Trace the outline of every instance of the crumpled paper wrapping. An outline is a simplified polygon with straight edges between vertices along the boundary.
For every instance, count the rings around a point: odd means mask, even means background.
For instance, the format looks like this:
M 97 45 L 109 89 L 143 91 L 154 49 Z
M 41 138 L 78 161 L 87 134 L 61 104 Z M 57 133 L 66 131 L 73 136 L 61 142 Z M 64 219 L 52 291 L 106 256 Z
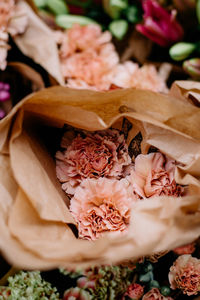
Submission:
M 190 104 L 169 96 L 141 90 L 130 89 L 107 92 L 99 92 L 83 90 L 75 90 L 63 87 L 52 87 L 30 95 L 13 108 L 9 115 L 0 122 L 0 248 L 3 254 L 11 264 L 17 267 L 27 269 L 46 269 L 60 266 L 65 267 L 84 267 L 95 264 L 115 263 L 168 250 L 195 240 L 200 234 L 200 183 L 198 179 L 200 175 L 200 109 Z M 178 198 L 164 196 L 137 202 L 133 204 L 129 229 L 126 234 L 118 236 L 109 233 L 95 242 L 77 239 L 74 234 L 75 223 L 67 207 L 68 199 L 56 177 L 54 157 L 47 146 L 45 128 L 48 128 L 48 139 L 55 148 L 53 132 L 65 124 L 87 130 L 102 130 L 120 123 L 124 116 L 133 124 L 132 137 L 141 130 L 143 137 L 142 147 L 144 154 L 149 145 L 157 147 L 164 153 L 176 159 L 180 164 L 176 171 L 176 179 L 178 183 L 189 184 L 191 192 L 189 196 Z
M 18 6 L 25 12 L 28 19 L 28 24 L 26 30 L 22 35 L 18 35 L 13 38 L 15 42 L 18 47 L 22 52 L 24 54 L 33 59 L 37 63 L 41 65 L 52 77 L 56 79 L 59 84 L 64 85 L 64 79 L 62 75 L 57 46 L 54 36 L 53 32 L 40 18 L 29 5 L 30 5 L 32 1 L 18 0 Z

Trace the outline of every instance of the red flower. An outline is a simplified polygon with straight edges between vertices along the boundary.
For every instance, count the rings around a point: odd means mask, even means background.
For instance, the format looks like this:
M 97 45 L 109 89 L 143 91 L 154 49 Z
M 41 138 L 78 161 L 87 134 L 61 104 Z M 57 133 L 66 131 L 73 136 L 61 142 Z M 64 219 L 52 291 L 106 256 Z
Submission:
M 143 2 L 144 16 L 143 14 L 144 24 L 138 24 L 136 27 L 137 30 L 150 39 L 161 46 L 165 47 L 182 39 L 183 37 L 183 30 L 181 26 L 175 19 L 175 10 L 170 13 L 163 8 L 157 1 L 153 0 L 144 0 Z
M 144 288 L 139 284 L 135 283 L 130 285 L 129 285 L 125 294 L 124 295 L 122 300 L 126 299 L 125 298 L 125 296 L 127 296 L 131 299 L 138 300 L 142 298 L 140 297 L 142 297 L 144 293 Z

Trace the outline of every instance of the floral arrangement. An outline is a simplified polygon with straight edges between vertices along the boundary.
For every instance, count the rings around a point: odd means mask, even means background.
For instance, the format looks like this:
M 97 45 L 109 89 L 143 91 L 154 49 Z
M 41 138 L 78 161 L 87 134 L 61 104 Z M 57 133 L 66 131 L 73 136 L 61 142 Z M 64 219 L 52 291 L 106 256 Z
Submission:
M 186 188 L 176 183 L 174 175 L 175 175 L 176 162 L 160 152 L 145 154 L 130 157 L 124 134 L 115 129 L 91 133 L 87 132 L 74 133 L 70 132 L 66 132 L 63 137 L 61 143 L 61 147 L 65 150 L 56 152 L 56 172 L 63 189 L 68 195 L 72 196 L 70 202 L 70 210 L 75 219 L 78 224 L 79 237 L 93 240 L 99 238 L 104 233 L 108 231 L 117 231 L 122 232 L 127 229 L 130 219 L 130 208 L 135 201 L 145 200 L 152 197 L 165 195 L 175 197 L 180 197 L 187 193 Z M 76 136 L 70 141 L 70 137 L 74 135 Z M 134 147 L 131 151 L 135 152 Z
M 183 300 L 187 299 L 198 300 L 200 293 L 200 217 L 200 185 L 199 104 L 200 100 L 199 45 L 200 0 L 5 0 L 1 0 L 0 6 L 0 219 L 0 300 L 47 300 L 76 300 L 107 300 Z M 185 81 L 190 75 L 195 81 Z M 17 268 L 7 272 L 12 265 Z

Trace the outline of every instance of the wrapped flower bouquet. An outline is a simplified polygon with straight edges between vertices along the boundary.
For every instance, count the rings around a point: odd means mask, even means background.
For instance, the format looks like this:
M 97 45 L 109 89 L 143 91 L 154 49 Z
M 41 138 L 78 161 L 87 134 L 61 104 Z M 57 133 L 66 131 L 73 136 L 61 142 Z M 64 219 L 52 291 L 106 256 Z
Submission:
M 91 266 L 97 264 L 117 263 L 129 259 L 135 260 L 141 257 L 167 251 L 194 241 L 200 234 L 200 203 L 199 162 L 200 158 L 199 129 L 199 109 L 190 103 L 177 98 L 148 91 L 131 89 L 102 92 L 72 89 L 61 87 L 52 87 L 31 95 L 18 104 L 0 124 L 1 167 L 0 180 L 1 196 L 0 246 L 4 255 L 13 264 L 21 268 L 35 269 L 39 268 Z

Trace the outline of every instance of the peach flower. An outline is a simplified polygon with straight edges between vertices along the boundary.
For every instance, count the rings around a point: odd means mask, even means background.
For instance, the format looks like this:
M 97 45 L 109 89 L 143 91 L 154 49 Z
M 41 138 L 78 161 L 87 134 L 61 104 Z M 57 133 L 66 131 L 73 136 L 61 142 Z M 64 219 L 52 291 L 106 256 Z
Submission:
M 199 291 L 200 293 L 200 259 L 195 258 L 188 254 L 187 255 L 183 255 L 179 256 L 171 267 L 170 269 L 169 276 L 169 281 L 172 289 L 181 289 L 183 293 L 188 295 L 189 296 L 198 294 Z
M 62 140 L 61 145 L 65 150 L 63 152 L 59 151 L 56 154 L 56 171 L 58 179 L 63 183 L 62 187 L 68 194 L 74 194 L 75 189 L 83 179 L 90 178 L 97 178 L 105 176 L 111 178 L 119 178 L 123 177 L 123 173 L 125 170 L 126 166 L 130 165 L 131 159 L 128 153 L 128 147 L 125 142 L 124 135 L 120 134 L 118 130 L 109 129 L 109 130 L 88 133 L 84 136 L 79 135 L 69 144 L 67 137 L 67 131 Z
M 130 61 L 126 61 L 126 62 L 122 64 L 118 64 L 113 70 L 110 75 L 110 81 L 114 84 L 120 87 L 125 88 L 135 88 L 149 90 L 157 92 L 167 92 L 168 90 L 164 80 L 163 79 L 159 74 L 155 67 L 155 66 L 148 64 L 150 65 L 145 65 L 140 68 L 138 64 Z
M 145 198 L 149 198 L 157 195 L 160 196 L 164 195 L 178 197 L 182 195 L 184 190 L 181 186 L 176 183 L 174 178 L 175 172 L 175 161 L 168 157 L 160 153 L 149 153 L 151 154 L 143 155 L 141 154 L 136 157 L 135 162 L 135 167 L 128 179 L 130 181 L 133 192 L 139 199 Z
M 73 216 L 78 223 L 79 237 L 84 239 L 95 240 L 102 236 L 106 232 L 122 232 L 126 230 L 129 224 L 131 203 L 132 199 L 128 197 L 127 188 L 127 183 L 124 179 L 119 181 L 113 179 L 99 178 L 98 180 L 94 179 L 87 179 L 83 181 L 81 185 L 77 188 L 73 198 L 71 199 L 70 210 Z
M 102 33 L 101 28 L 100 26 L 96 24 L 92 24 L 85 26 L 81 26 L 78 24 L 74 24 L 73 27 L 63 33 L 58 31 L 56 32 L 57 38 L 57 42 L 61 45 L 60 50 L 60 54 L 62 58 L 68 57 L 69 56 L 77 52 L 81 52 L 92 48 L 96 50 L 97 50 L 103 45 L 110 42 L 112 38 L 111 34 L 108 30 Z
M 157 288 L 153 288 L 143 296 L 142 300 L 174 300 L 170 297 L 167 297 L 163 296 Z
M 130 299 L 137 300 L 141 299 L 141 297 L 142 297 L 144 293 L 144 289 L 140 284 L 134 283 L 130 285 L 129 285 L 126 291 L 126 292 L 123 297 L 122 300 L 125 300 L 126 298 L 127 295 Z
M 174 253 L 178 255 L 188 254 L 192 254 L 195 250 L 195 244 L 194 242 L 183 246 L 178 247 L 174 249 L 173 250 Z
M 24 32 L 27 25 L 27 18 L 22 10 L 19 5 L 15 5 L 15 1 L 13 0 L 1 0 L 0 3 L 0 70 L 4 70 L 5 69 L 7 64 L 6 60 L 7 56 L 7 52 L 10 47 L 8 45 L 9 33 L 13 36 L 17 34 L 20 34 Z
M 67 80 L 71 78 L 72 79 L 77 80 L 77 88 L 79 88 L 78 84 L 80 79 L 86 82 L 86 83 L 91 89 L 95 86 L 97 90 L 108 90 L 111 84 L 108 80 L 107 77 L 112 68 L 117 64 L 119 59 L 117 54 L 114 49 L 114 46 L 110 43 L 105 45 L 104 45 L 97 51 L 92 48 L 90 48 L 82 52 L 74 54 L 62 60 L 62 71 L 63 75 Z

